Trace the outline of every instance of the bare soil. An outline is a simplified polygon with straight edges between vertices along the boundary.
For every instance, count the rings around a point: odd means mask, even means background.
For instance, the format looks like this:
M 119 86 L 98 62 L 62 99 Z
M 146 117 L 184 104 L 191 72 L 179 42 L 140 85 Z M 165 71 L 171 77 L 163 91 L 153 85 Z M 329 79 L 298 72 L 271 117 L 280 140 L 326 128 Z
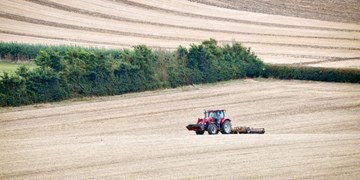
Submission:
M 118 96 L 86 99 L 81 101 L 67 101 L 59 103 L 0 109 L 0 179 L 161 179 L 353 179 L 360 177 L 360 86 L 356 84 L 323 83 L 319 82 L 263 80 L 226 81 L 218 84 L 201 85 Z M 360 33 L 358 1 L 293 1 L 251 1 L 244 6 L 234 1 L 223 0 L 219 1 L 203 0 L 199 3 L 187 1 L 145 0 L 79 0 L 75 1 L 61 0 L 1 0 L 0 5 L 0 40 L 8 42 L 40 43 L 53 45 L 61 44 L 115 48 L 122 48 L 144 43 L 153 48 L 171 49 L 210 38 L 215 38 L 221 43 L 239 41 L 250 47 L 267 63 L 346 68 L 360 68 Z M 267 132 L 263 135 L 236 135 L 198 136 L 186 130 L 185 126 L 196 121 L 204 109 L 225 108 L 234 126 L 264 127 Z
M 263 0 L 253 1 L 236 1 L 224 0 L 220 1 L 204 0 L 189 1 L 143 0 L 95 0 L 89 1 L 81 0 L 77 1 L 59 0 L 1 0 L 0 5 L 0 40 L 8 42 L 36 43 L 53 45 L 62 44 L 111 48 L 126 48 L 141 44 L 145 44 L 156 49 L 166 49 L 173 50 L 180 45 L 187 46 L 192 43 L 198 43 L 205 39 L 214 38 L 222 44 L 238 41 L 249 47 L 267 63 L 282 64 L 288 64 L 312 62 L 311 66 L 317 66 L 316 62 L 323 67 L 331 67 L 335 65 L 323 63 L 333 59 L 353 59 L 360 58 L 360 40 L 359 5 L 358 1 L 312 1 L 296 1 L 292 0 L 280 1 L 267 1 Z M 336 62 L 342 67 L 359 69 L 359 61 L 344 60 L 344 62 Z
M 330 1 L 324 0 L 316 0 L 318 1 L 309 0 L 244 0 L 240 1 L 234 0 L 191 0 L 189 1 L 207 4 L 225 8 L 254 12 L 270 14 L 279 15 L 299 17 L 301 18 L 316 19 L 328 21 L 334 21 L 352 23 L 360 24 L 360 2 L 357 0 L 349 0 L 345 1 L 341 0 L 334 0 Z
M 242 178 L 253 179 L 358 179 L 360 170 L 360 86 L 356 84 L 346 84 L 300 81 L 285 81 L 256 79 L 232 81 L 216 84 L 200 85 L 149 92 L 128 94 L 120 96 L 95 98 L 89 100 L 0 109 L 0 179 L 87 179 L 91 178 L 142 179 L 234 179 Z M 202 117 L 202 110 L 207 109 L 224 108 L 233 125 L 239 125 L 266 128 L 265 135 L 206 135 L 198 136 L 184 128 L 187 124 L 196 122 L 197 117 Z

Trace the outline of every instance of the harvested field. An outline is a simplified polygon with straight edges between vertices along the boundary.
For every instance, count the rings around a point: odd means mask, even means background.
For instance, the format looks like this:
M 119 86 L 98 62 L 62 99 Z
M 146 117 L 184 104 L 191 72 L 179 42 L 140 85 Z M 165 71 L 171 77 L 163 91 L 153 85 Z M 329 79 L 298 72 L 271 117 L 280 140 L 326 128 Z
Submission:
M 265 62 L 279 64 L 289 64 L 307 62 L 315 62 L 311 66 L 333 67 L 333 64 L 322 63 L 332 59 L 355 58 L 360 58 L 360 31 L 359 14 L 360 4 L 356 1 L 330 1 L 296 1 L 292 0 L 280 1 L 267 1 L 263 0 L 249 1 L 240 4 L 236 1 L 224 0 L 219 1 L 207 0 L 174 1 L 114 0 L 72 1 L 64 0 L 2 0 L 0 4 L 0 40 L 8 42 L 13 41 L 28 43 L 55 44 L 64 44 L 113 48 L 122 48 L 140 44 L 146 44 L 152 48 L 173 49 L 180 45 L 187 46 L 191 43 L 196 43 L 209 38 L 215 38 L 221 43 L 230 43 L 235 40 L 242 42 L 253 49 Z M 350 62 L 346 61 L 337 63 L 341 67 L 358 69 L 360 65 L 356 60 Z
M 0 179 L 162 179 L 357 179 L 360 175 L 360 86 L 356 84 L 346 84 L 299 81 L 287 81 L 255 79 L 234 81 L 205 85 L 197 85 L 172 89 L 105 97 L 13 108 L 0 108 Z M 56 45 L 60 44 L 114 48 L 126 48 L 143 43 L 155 49 L 174 49 L 179 45 L 187 46 L 213 37 L 222 44 L 238 41 L 252 48 L 266 63 L 360 69 L 360 25 L 359 21 L 360 3 L 356 0 L 344 1 L 297 1 L 293 0 L 275 1 L 258 0 L 241 2 L 228 0 L 189 0 L 185 1 L 145 0 L 1 0 L 0 5 L 0 41 Z M 264 127 L 267 133 L 261 135 L 257 134 L 200 136 L 186 130 L 185 126 L 196 121 L 204 109 L 225 108 L 234 126 Z
M 112 97 L 95 98 L 86 101 L 68 102 L 22 107 L 0 109 L 0 179 L 72 179 L 76 178 L 167 179 L 235 179 L 239 178 L 286 179 L 358 179 L 360 170 L 360 120 L 360 86 L 356 84 L 323 83 L 319 82 L 264 80 L 241 80 L 214 84 L 184 87 L 175 89 L 130 94 Z M 265 135 L 235 135 L 197 136 L 192 132 L 187 131 L 185 127 L 188 123 L 194 123 L 205 108 L 225 108 L 233 124 L 255 127 L 263 127 L 267 130 Z M 210 169 L 201 173 L 199 168 Z
M 328 21 L 332 21 L 353 23 L 360 24 L 360 8 L 358 0 L 350 0 L 344 1 L 340 0 L 324 1 L 300 0 L 302 1 L 294 0 L 256 0 L 252 1 L 248 0 L 237 1 L 231 0 L 191 0 L 189 1 L 197 2 L 220 7 L 239 10 L 246 11 L 262 13 L 278 15 L 291 16 L 303 18 L 323 20 Z

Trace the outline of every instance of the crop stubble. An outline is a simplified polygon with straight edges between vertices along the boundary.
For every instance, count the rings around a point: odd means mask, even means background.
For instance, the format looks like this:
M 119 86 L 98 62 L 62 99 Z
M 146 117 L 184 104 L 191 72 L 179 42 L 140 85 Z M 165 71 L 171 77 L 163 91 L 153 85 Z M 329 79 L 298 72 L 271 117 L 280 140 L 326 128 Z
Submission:
M 332 8 L 325 5 L 323 9 L 317 8 L 318 13 L 325 17 L 326 21 L 312 20 L 322 18 L 316 16 L 314 8 L 310 8 L 309 4 L 314 6 L 323 5 L 324 1 L 316 1 L 317 3 L 304 2 L 288 2 L 283 3 L 275 2 L 266 2 L 247 3 L 247 9 L 233 2 L 223 1 L 219 4 L 209 1 L 198 3 L 187 1 L 141 1 L 121 0 L 67 1 L 63 0 L 57 1 L 30 0 L 24 1 L 15 0 L 10 1 L 5 0 L 1 2 L 0 12 L 1 28 L 0 36 L 3 41 L 15 41 L 29 43 L 64 44 L 113 48 L 117 47 L 122 48 L 144 43 L 153 48 L 173 49 L 180 45 L 187 45 L 212 37 L 223 43 L 230 43 L 234 40 L 242 42 L 253 49 L 265 62 L 287 64 L 312 62 L 312 66 L 328 66 L 333 67 L 337 64 L 346 68 L 360 68 L 359 60 L 339 62 L 329 64 L 328 59 L 360 58 L 360 25 L 354 21 L 357 15 L 358 2 L 351 6 L 347 3 L 333 2 L 339 6 L 348 8 L 341 8 L 354 14 L 342 22 L 331 22 L 331 18 L 338 21 L 334 16 L 338 17 L 338 9 L 333 9 L 333 16 L 326 10 Z M 305 19 L 290 17 L 296 11 L 303 11 L 307 7 L 308 11 L 303 17 L 312 19 Z M 241 10 L 252 10 L 256 12 L 236 11 L 223 6 L 224 2 Z M 260 13 L 271 13 L 266 11 L 269 5 L 278 11 L 271 12 L 279 15 L 268 15 Z M 283 6 L 295 3 L 294 8 L 283 8 Z M 254 6 L 260 6 L 257 10 Z M 279 12 L 282 8 L 284 12 Z
M 360 152 L 358 146 L 360 139 L 359 111 L 360 107 L 360 86 L 356 84 L 343 84 L 300 81 L 247 80 L 243 81 L 234 81 L 211 85 L 192 86 L 169 90 L 129 94 L 120 96 L 99 98 L 87 101 L 47 104 L 38 106 L 22 107 L 1 110 L 0 117 L 0 178 L 26 179 L 51 178 L 103 178 L 120 177 L 126 179 L 160 178 L 165 179 L 208 178 L 212 179 L 225 178 L 264 178 L 269 179 L 310 178 L 331 179 L 346 178 L 353 179 L 359 176 L 360 168 Z M 263 135 L 236 135 L 198 136 L 186 130 L 185 125 L 195 122 L 205 108 L 223 108 L 227 110 L 227 115 L 232 118 L 234 125 L 245 125 L 255 127 L 264 127 L 267 133 Z M 209 169 L 204 171 L 198 169 Z

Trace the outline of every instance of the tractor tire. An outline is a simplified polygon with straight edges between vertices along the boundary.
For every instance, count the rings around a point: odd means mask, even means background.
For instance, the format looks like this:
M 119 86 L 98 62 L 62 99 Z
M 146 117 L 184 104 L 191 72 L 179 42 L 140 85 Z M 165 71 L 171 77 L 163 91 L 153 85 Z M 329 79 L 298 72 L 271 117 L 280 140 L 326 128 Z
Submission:
M 216 124 L 212 123 L 213 124 L 209 124 L 207 128 L 208 133 L 209 135 L 213 135 L 218 133 L 218 130 Z
M 221 126 L 221 133 L 224 134 L 230 134 L 232 129 L 231 122 L 229 120 L 225 120 L 223 124 Z
M 196 135 L 203 135 L 205 131 L 195 131 Z
M 251 130 L 249 126 L 246 130 L 247 134 L 250 134 L 251 132 Z

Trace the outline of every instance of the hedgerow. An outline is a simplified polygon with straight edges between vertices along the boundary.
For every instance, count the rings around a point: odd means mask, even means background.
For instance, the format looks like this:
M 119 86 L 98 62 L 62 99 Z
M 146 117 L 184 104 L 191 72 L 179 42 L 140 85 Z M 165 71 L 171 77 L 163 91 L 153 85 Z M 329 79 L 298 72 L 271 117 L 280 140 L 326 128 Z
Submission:
M 4 59 L 14 61 L 30 61 L 34 60 L 40 51 L 44 51 L 47 52 L 51 50 L 56 52 L 60 54 L 61 55 L 65 55 L 68 50 L 76 48 L 77 49 L 81 49 L 89 51 L 96 52 L 105 56 L 107 55 L 111 55 L 114 59 L 119 59 L 120 53 L 121 52 L 115 49 L 107 49 L 91 48 L 74 46 L 60 45 L 54 46 L 35 44 L 28 44 L 12 42 L 0 42 L 0 59 Z
M 11 76 L 5 74 L 0 77 L 0 106 L 13 106 L 43 102 L 57 101 L 76 97 L 91 96 L 112 95 L 170 87 L 174 87 L 197 83 L 205 83 L 247 77 L 261 77 L 265 64 L 248 49 L 237 43 L 231 45 L 219 46 L 215 40 L 209 39 L 197 45 L 193 44 L 189 49 L 180 46 L 175 52 L 163 51 L 154 51 L 144 45 L 135 46 L 132 50 L 127 49 L 117 50 L 106 50 L 65 46 L 54 46 L 30 45 L 11 43 L 0 43 L 1 56 L 7 56 L 13 59 L 34 58 L 38 68 L 30 71 L 24 67 L 19 68 L 15 75 Z
M 360 71 L 355 69 L 344 69 L 330 68 L 299 66 L 294 66 L 274 65 L 267 65 L 266 68 L 267 72 L 264 75 L 278 79 L 286 79 L 309 80 L 317 81 L 334 82 L 341 82 L 356 83 L 360 83 Z
M 216 40 L 210 39 L 198 44 L 192 44 L 190 48 L 179 47 L 174 51 L 153 50 L 143 45 L 135 46 L 131 49 L 107 50 L 66 46 L 59 46 L 55 47 L 41 46 L 33 48 L 39 50 L 36 54 L 35 61 L 37 68 L 30 70 L 23 66 L 18 69 L 15 75 L 3 74 L 0 78 L 0 106 L 16 106 L 36 103 L 57 101 L 77 97 L 112 95 L 171 87 L 175 87 L 192 84 L 203 83 L 208 83 L 248 77 L 270 77 L 282 79 L 291 79 L 342 82 L 360 83 L 360 71 L 309 67 L 266 65 L 248 48 L 246 48 L 239 43 L 228 45 L 219 46 Z M 35 56 L 31 52 L 29 57 Z

